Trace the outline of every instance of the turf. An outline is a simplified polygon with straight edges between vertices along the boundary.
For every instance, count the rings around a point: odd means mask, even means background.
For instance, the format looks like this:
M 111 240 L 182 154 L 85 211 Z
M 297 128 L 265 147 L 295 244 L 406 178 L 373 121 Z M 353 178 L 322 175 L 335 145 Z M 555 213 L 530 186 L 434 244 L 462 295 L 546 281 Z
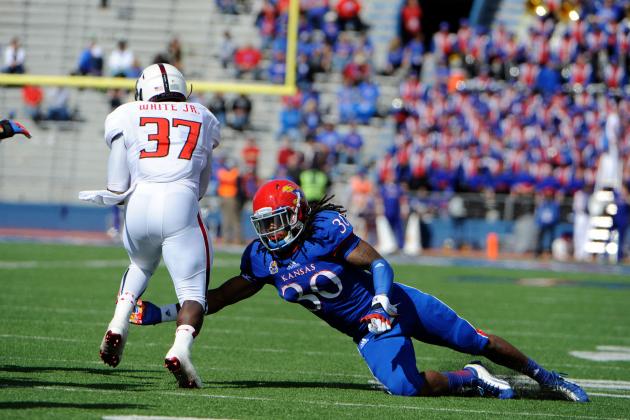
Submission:
M 199 390 L 178 390 L 173 378 L 162 366 L 163 357 L 173 341 L 174 323 L 148 327 L 132 327 L 123 360 L 115 370 L 99 362 L 98 347 L 113 310 L 118 284 L 127 262 L 123 248 L 32 244 L 0 244 L 0 308 L 4 316 L 0 328 L 0 418 L 92 419 L 123 415 L 168 416 L 215 418 L 373 418 L 377 419 L 420 418 L 628 418 L 630 414 L 630 383 L 608 389 L 586 388 L 592 395 L 592 403 L 583 405 L 554 400 L 540 394 L 535 386 L 510 378 L 521 398 L 505 402 L 487 398 L 445 397 L 435 399 L 392 397 L 374 388 L 372 378 L 350 339 L 333 330 L 300 306 L 282 302 L 269 286 L 252 298 L 208 318 L 194 348 L 194 362 L 206 386 Z M 448 267 L 394 266 L 397 280 L 438 296 L 477 327 L 507 338 L 545 366 L 581 379 L 630 381 L 630 361 L 594 362 L 570 356 L 571 350 L 592 351 L 601 345 L 630 347 L 630 279 L 620 276 Z M 443 348 L 417 343 L 416 350 L 419 367 L 443 370 L 460 368 L 472 358 Z M 174 292 L 165 268 L 159 267 L 144 297 L 158 303 L 174 302 Z M 239 255 L 216 254 L 212 282 L 215 286 L 238 271 Z M 542 278 L 564 279 L 540 288 L 520 280 Z M 491 370 L 500 375 L 514 375 L 507 370 L 488 363 Z

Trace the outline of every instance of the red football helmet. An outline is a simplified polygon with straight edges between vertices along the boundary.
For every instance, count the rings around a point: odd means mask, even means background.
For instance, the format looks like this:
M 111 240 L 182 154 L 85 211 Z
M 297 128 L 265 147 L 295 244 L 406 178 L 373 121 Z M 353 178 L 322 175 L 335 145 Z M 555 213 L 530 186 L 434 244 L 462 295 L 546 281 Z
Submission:
M 273 180 L 267 182 L 260 187 L 253 198 L 253 214 L 250 219 L 263 245 L 271 251 L 276 251 L 292 243 L 304 229 L 304 222 L 309 210 L 308 204 L 300 187 L 296 184 L 288 180 Z

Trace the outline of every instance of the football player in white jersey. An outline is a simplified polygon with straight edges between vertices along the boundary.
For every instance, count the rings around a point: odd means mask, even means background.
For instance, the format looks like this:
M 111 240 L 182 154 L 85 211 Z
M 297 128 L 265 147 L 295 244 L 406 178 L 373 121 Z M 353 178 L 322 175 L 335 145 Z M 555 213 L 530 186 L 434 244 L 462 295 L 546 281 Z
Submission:
M 111 150 L 108 163 L 108 189 L 105 193 L 126 202 L 123 242 L 131 262 L 122 279 L 114 315 L 107 329 L 100 348 L 100 358 L 113 368 L 120 363 L 128 332 L 128 320 L 136 301 L 144 291 L 162 256 L 170 274 L 182 309 L 178 317 L 174 344 L 165 356 L 165 366 L 173 373 L 181 387 L 201 387 L 202 383 L 191 361 L 192 341 L 201 329 L 206 305 L 206 296 L 212 260 L 212 249 L 200 212 L 198 201 L 205 193 L 210 179 L 212 150 L 220 143 L 219 121 L 201 104 L 187 102 L 186 82 L 179 70 L 168 64 L 154 64 L 143 70 L 136 84 L 136 101 L 124 104 L 108 115 L 105 124 L 105 141 Z

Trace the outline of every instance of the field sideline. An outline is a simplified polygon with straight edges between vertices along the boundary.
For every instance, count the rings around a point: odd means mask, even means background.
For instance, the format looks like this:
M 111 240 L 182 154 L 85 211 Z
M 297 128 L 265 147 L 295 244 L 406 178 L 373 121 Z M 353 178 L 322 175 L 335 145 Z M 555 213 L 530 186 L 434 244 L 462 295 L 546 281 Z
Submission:
M 113 311 L 117 285 L 127 263 L 123 248 L 13 243 L 0 243 L 1 307 L 4 317 L 0 329 L 0 419 L 72 419 L 129 418 L 133 415 L 211 418 L 372 418 L 376 419 L 423 418 L 454 418 L 617 419 L 630 418 L 630 278 L 624 275 L 483 268 L 394 264 L 397 280 L 438 296 L 478 328 L 504 336 L 547 367 L 566 373 L 584 385 L 593 398 L 591 404 L 581 405 L 545 398 L 529 380 L 487 362 L 492 371 L 511 380 L 521 398 L 507 402 L 483 398 L 447 397 L 431 399 L 392 397 L 378 390 L 351 340 L 330 328 L 303 308 L 281 301 L 270 286 L 254 297 L 207 319 L 194 348 L 193 359 L 205 385 L 201 390 L 179 390 L 170 374 L 160 364 L 173 339 L 174 324 L 132 328 L 123 360 L 115 370 L 102 364 L 98 357 L 98 346 Z M 416 343 L 418 366 L 440 370 L 460 369 L 471 357 L 438 347 Z M 158 303 L 174 302 L 174 292 L 165 268 L 160 267 L 144 297 Z M 211 282 L 215 286 L 238 271 L 239 255 L 217 253 Z

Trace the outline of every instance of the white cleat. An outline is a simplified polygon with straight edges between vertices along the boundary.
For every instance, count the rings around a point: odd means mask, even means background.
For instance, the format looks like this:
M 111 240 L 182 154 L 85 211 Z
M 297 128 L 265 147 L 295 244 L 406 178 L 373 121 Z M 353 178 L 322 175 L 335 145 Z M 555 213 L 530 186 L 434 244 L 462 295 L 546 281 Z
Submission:
M 174 375 L 178 382 L 180 388 L 201 388 L 203 384 L 192 363 L 190 357 L 190 351 L 185 350 L 174 346 L 168 352 L 165 357 L 164 366 Z
M 111 367 L 115 367 L 120 363 L 127 338 L 128 328 L 128 324 L 123 326 L 114 325 L 111 322 L 100 346 L 100 357 L 103 362 Z
M 481 395 L 491 395 L 500 399 L 510 399 L 514 397 L 514 391 L 508 382 L 497 378 L 492 375 L 478 362 L 472 362 L 463 368 L 474 373 L 478 380 L 477 385 Z

